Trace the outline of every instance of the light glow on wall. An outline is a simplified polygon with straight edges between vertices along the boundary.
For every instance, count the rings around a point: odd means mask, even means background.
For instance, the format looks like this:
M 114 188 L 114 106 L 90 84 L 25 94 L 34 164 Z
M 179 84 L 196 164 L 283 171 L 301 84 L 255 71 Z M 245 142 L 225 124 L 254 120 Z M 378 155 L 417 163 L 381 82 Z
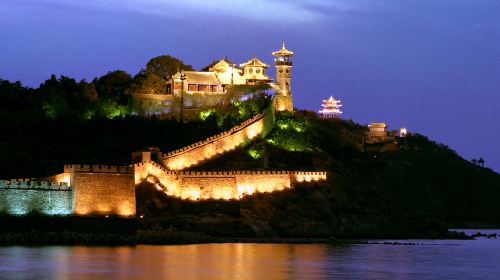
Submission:
M 240 198 L 245 195 L 251 195 L 255 193 L 255 187 L 247 185 L 238 185 L 238 194 L 239 198 Z
M 252 195 L 256 193 L 267 193 L 282 190 L 293 187 L 293 182 L 309 182 L 326 180 L 326 172 L 298 172 L 276 171 L 215 171 L 211 172 L 189 171 L 171 171 L 165 169 L 155 162 L 149 162 L 147 163 L 141 163 L 136 165 L 136 180 L 142 181 L 146 180 L 170 196 L 176 197 L 193 201 L 215 199 L 228 200 L 233 199 L 238 200 L 247 195 Z
M 163 160 L 165 166 L 170 170 L 183 170 L 231 150 L 233 150 L 242 145 L 249 142 L 256 137 L 263 134 L 266 130 L 274 121 L 273 104 L 270 104 L 269 108 L 265 110 L 262 114 L 255 116 L 251 119 L 244 122 L 240 125 L 220 134 L 199 142 L 166 154 Z
M 68 215 L 72 214 L 72 192 L 68 190 L 52 190 L 44 189 L 46 190 L 22 189 L 0 189 L 0 212 L 12 215 L 25 215 L 30 213 L 34 213 L 48 215 Z

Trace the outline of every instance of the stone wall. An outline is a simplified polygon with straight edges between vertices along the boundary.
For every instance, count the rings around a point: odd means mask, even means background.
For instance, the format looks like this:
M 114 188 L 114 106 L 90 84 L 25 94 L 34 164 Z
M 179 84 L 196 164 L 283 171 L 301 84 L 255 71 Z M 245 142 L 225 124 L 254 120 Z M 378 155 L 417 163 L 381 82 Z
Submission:
M 191 145 L 182 148 L 166 154 L 163 159 L 164 165 L 171 170 L 182 170 L 213 158 L 247 143 L 258 136 L 268 133 L 272 128 L 275 120 L 274 111 L 274 101 L 263 113 L 262 113 L 227 131 Z
M 275 106 L 276 110 L 281 112 L 284 111 L 293 112 L 293 105 L 292 96 L 290 95 L 277 95 L 274 97 L 275 101 Z
M 135 165 L 135 183 L 138 184 L 146 180 L 156 185 L 159 190 L 164 191 L 167 195 L 184 199 L 196 200 L 215 199 L 239 199 L 246 195 L 250 195 L 256 193 L 264 193 L 283 190 L 292 187 L 298 182 L 311 182 L 315 181 L 326 180 L 326 172 L 303 172 L 281 171 L 209 171 L 205 172 L 193 171 L 172 171 L 165 168 L 154 162 L 143 162 Z
M 134 171 L 133 166 L 108 166 L 70 165 L 65 165 L 65 173 L 70 175 L 70 183 L 73 188 L 73 213 L 77 215 L 115 215 L 127 217 L 135 216 L 136 210 L 134 175 Z
M 31 213 L 50 215 L 70 215 L 72 212 L 72 193 L 70 187 L 65 183 L 59 184 L 54 182 L 50 183 L 46 182 L 22 181 L 0 181 L 0 213 L 15 215 L 25 215 Z

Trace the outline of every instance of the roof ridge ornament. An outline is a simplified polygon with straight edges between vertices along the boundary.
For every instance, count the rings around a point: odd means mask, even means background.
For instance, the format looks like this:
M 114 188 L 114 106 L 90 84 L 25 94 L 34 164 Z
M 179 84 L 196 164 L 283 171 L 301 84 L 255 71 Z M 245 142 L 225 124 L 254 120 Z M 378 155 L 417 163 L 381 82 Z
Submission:
M 291 51 L 286 49 L 284 40 L 282 43 L 282 48 L 280 50 L 272 52 L 273 56 L 293 56 L 294 53 Z

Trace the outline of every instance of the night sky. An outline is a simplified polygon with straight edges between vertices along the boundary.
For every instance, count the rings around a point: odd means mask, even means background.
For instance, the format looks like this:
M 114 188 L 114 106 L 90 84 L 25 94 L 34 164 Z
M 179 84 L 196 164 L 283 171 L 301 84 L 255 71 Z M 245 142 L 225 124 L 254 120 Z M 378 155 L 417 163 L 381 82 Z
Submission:
M 500 172 L 500 0 L 414 0 L 336 0 L 329 1 L 313 0 L 278 1 L 258 0 L 194 0 L 180 1 L 158 0 L 0 0 L 0 79 L 19 80 L 25 85 L 37 86 L 52 74 L 90 80 L 111 70 L 121 69 L 135 75 L 151 57 L 168 53 L 199 69 L 215 59 L 227 56 L 235 62 L 242 63 L 256 54 L 263 61 L 272 64 L 271 52 L 280 48 L 282 40 L 295 53 L 292 83 L 295 107 L 318 110 L 322 101 L 331 95 L 343 101 L 344 118 L 361 123 L 385 122 L 393 129 L 405 127 L 451 147 L 466 159 L 484 157 L 487 166 Z

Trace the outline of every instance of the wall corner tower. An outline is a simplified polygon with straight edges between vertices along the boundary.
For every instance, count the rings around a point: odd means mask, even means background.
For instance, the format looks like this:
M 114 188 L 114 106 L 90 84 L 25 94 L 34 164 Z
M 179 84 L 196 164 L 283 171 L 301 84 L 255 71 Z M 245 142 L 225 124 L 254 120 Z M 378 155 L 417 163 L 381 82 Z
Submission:
M 279 50 L 272 53 L 275 57 L 276 77 L 276 85 L 275 89 L 276 93 L 275 98 L 275 102 L 276 110 L 281 111 L 286 111 L 293 112 L 293 106 L 291 90 L 291 73 L 292 63 L 291 58 L 294 53 L 290 51 L 285 48 L 285 44 L 283 42 L 282 48 Z

